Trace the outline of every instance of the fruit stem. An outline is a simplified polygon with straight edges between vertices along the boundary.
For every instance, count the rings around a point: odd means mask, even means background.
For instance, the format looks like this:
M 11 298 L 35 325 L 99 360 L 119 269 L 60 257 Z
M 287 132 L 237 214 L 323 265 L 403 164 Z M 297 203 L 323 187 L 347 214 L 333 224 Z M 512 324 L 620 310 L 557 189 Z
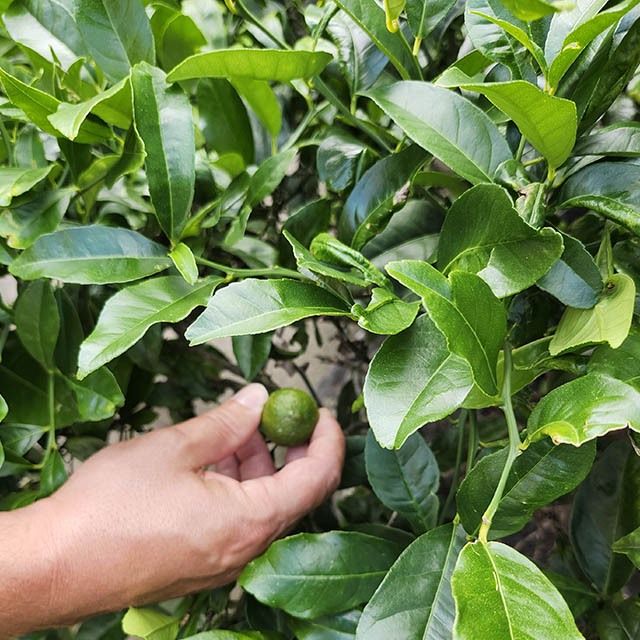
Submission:
M 493 519 L 501 501 L 508 478 L 514 462 L 520 452 L 521 441 L 513 408 L 511 395 L 512 357 L 510 344 L 505 339 L 504 348 L 504 378 L 501 396 L 503 403 L 503 412 L 505 416 L 509 434 L 508 456 L 495 492 L 490 503 L 482 517 L 482 524 L 479 531 L 479 538 L 483 543 L 487 543 L 487 538 Z

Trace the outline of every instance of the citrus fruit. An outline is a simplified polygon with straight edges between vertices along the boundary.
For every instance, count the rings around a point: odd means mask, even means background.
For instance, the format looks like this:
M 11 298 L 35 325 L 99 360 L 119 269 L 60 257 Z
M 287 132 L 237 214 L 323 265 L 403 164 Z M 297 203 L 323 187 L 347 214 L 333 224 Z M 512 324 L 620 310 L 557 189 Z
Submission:
M 285 388 L 273 392 L 269 397 L 263 408 L 261 430 L 266 437 L 276 444 L 290 447 L 300 445 L 308 441 L 318 420 L 318 408 L 316 402 L 306 392 L 293 388 Z

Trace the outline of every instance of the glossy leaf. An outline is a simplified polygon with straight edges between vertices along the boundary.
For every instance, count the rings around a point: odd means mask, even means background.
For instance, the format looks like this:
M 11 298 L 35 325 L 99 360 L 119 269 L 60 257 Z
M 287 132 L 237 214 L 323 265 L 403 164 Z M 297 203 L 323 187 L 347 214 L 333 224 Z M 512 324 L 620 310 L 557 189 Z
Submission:
M 321 72 L 331 59 L 330 55 L 325 52 L 293 51 L 270 49 L 225 49 L 193 55 L 183 61 L 167 75 L 168 83 L 197 78 L 244 78 L 280 82 L 285 83 L 298 78 L 308 78 Z
M 391 451 L 381 447 L 375 439 L 373 431 L 369 430 L 365 450 L 365 459 L 368 480 L 375 494 L 385 506 L 407 518 L 416 532 L 423 532 L 433 528 L 437 520 L 439 501 L 436 494 L 439 486 L 439 473 L 438 464 L 429 446 L 420 434 L 414 434 L 407 439 L 401 448 Z
M 547 273 L 562 253 L 563 248 L 560 234 L 548 228 L 538 231 L 526 223 L 515 210 L 507 193 L 503 188 L 493 185 L 478 185 L 467 192 L 456 201 L 449 211 L 442 229 L 438 253 L 438 267 L 445 274 L 457 269 L 476 273 L 488 283 L 497 297 L 504 297 L 518 292 L 530 286 Z
M 60 103 L 56 112 L 47 117 L 49 121 L 61 134 L 73 141 L 78 135 L 83 124 L 91 113 L 95 113 L 107 122 L 128 130 L 132 117 L 129 77 L 126 77 L 105 91 L 100 93 L 88 100 L 78 103 Z
M 619 347 L 625 340 L 630 330 L 633 313 L 635 294 L 635 284 L 631 278 L 623 274 L 615 274 L 605 282 L 602 296 L 596 305 L 591 309 L 579 309 L 569 308 L 565 310 L 549 348 L 550 352 L 553 356 L 593 344 L 606 342 L 613 348 Z
M 571 307 L 583 309 L 589 309 L 595 306 L 602 291 L 603 285 L 601 274 L 594 260 L 581 242 L 572 236 L 562 233 L 564 247 L 562 255 L 552 267 L 549 272 L 536 283 L 539 288 L 553 295 L 564 304 Z
M 278 607 L 297 617 L 311 619 L 348 610 L 368 600 L 402 550 L 402 546 L 392 541 L 360 533 L 335 531 L 321 534 L 298 534 L 273 543 L 267 552 L 247 565 L 239 579 L 239 584 L 261 602 L 270 606 Z
M 384 53 L 361 27 L 347 13 L 341 12 L 333 17 L 329 23 L 327 29 L 328 33 L 338 48 L 338 61 L 344 75 L 348 82 L 351 96 L 367 89 L 374 83 L 388 63 L 388 59 Z
M 146 280 L 123 289 L 108 299 L 103 308 L 94 329 L 81 345 L 78 361 L 78 377 L 81 379 L 124 352 L 144 336 L 150 327 L 160 322 L 177 322 L 183 319 L 196 307 L 205 305 L 217 285 L 222 282 L 222 278 L 211 276 L 200 281 L 195 286 L 191 286 L 178 276 L 165 276 Z
M 95 225 L 84 227 L 76 227 L 60 230 L 40 237 L 13 262 L 10 268 L 13 275 L 23 279 L 30 280 L 42 277 L 54 278 L 62 281 L 83 284 L 100 284 L 131 281 L 159 272 L 170 266 L 171 262 L 166 255 L 166 249 L 135 232 L 126 229 L 106 227 Z
M 420 308 L 420 302 L 407 302 L 399 298 L 385 289 L 377 288 L 372 291 L 372 296 L 366 308 L 357 304 L 352 307 L 351 313 L 358 318 L 358 325 L 373 333 L 384 335 L 394 335 L 408 328 L 413 322 Z
M 587 45 L 601 33 L 619 21 L 621 17 L 638 4 L 639 0 L 626 0 L 586 20 L 580 18 L 580 24 L 566 36 L 561 49 L 550 65 L 548 81 L 551 88 L 556 88 L 564 75 Z M 553 53 L 553 50 L 547 52 Z M 596 4 L 600 4 L 599 0 Z
M 640 123 L 632 122 L 623 122 L 604 127 L 587 136 L 581 138 L 573 151 L 573 155 L 586 156 L 590 155 L 632 157 L 640 157 Z
M 460 640 L 479 640 L 489 638 L 493 640 L 510 640 L 521 637 L 533 640 L 548 640 L 553 637 L 565 640 L 584 640 L 577 628 L 568 606 L 556 589 L 535 564 L 509 546 L 496 542 L 484 543 L 480 541 L 467 544 L 461 552 L 452 577 L 452 589 L 456 604 L 457 614 L 453 637 Z
M 598 601 L 598 597 L 596 592 L 582 581 L 563 574 L 559 574 L 546 570 L 544 573 L 559 591 L 567 603 L 573 614 L 576 619 L 582 617 L 585 613 L 594 608 Z
M 0 394 L 0 423 L 5 418 L 8 412 L 8 407 L 4 399 Z M 4 445 L 4 440 L 3 443 Z
M 640 182 L 640 165 L 633 162 L 601 162 L 586 167 L 568 179 L 558 193 L 557 199 L 559 208 L 586 207 L 599 213 L 630 230 L 636 235 L 640 235 L 640 191 L 632 187 Z
M 297 618 L 292 618 L 288 621 L 288 625 L 300 640 L 354 640 L 356 632 L 356 628 L 361 615 L 360 610 L 355 610 L 333 616 L 329 616 L 318 618 L 314 620 L 305 620 Z
M 475 383 L 488 395 L 497 394 L 496 377 L 496 367 L 498 354 L 506 333 L 506 319 L 503 306 L 483 281 L 471 273 L 453 272 L 448 279 L 427 263 L 414 261 L 388 263 L 387 271 L 397 280 L 420 296 L 427 311 L 437 327 L 446 338 L 449 351 L 467 361 L 472 370 Z
M 166 615 L 151 609 L 138 609 L 131 607 L 126 613 L 122 621 L 122 628 L 125 633 L 146 640 L 175 640 L 178 634 L 180 620 Z
M 407 17 L 411 31 L 415 38 L 424 39 L 443 21 L 455 6 L 455 0 L 407 0 L 406 5 L 406 11 Z
M 252 381 L 256 375 L 265 365 L 268 359 L 272 345 L 273 331 L 254 335 L 249 335 L 233 336 L 232 341 L 233 350 L 235 357 L 244 377 L 246 381 Z
M 78 413 L 82 421 L 97 421 L 112 418 L 117 408 L 124 404 L 125 399 L 113 374 L 108 368 L 104 367 L 95 371 L 80 381 L 70 377 L 65 380 L 76 397 Z
M 31 198 L 27 197 L 15 203 L 13 207 L 0 214 L 0 235 L 7 238 L 7 243 L 11 248 L 22 249 L 28 248 L 40 236 L 55 230 L 63 217 L 69 206 L 73 193 L 72 189 L 59 189 L 61 190 L 45 191 L 35 195 Z
M 577 129 L 577 116 L 576 105 L 572 101 L 552 96 L 526 81 L 518 80 L 507 82 L 495 82 L 477 83 L 464 73 L 456 69 L 443 75 L 438 81 L 439 86 L 456 87 L 483 94 L 516 124 L 524 137 L 545 157 L 551 167 L 556 168 L 563 164 L 569 156 L 575 144 Z
M 35 169 L 12 167 L 0 167 L 0 206 L 5 207 L 9 206 L 13 198 L 22 195 L 44 180 L 51 173 L 53 166 L 49 166 Z
M 636 640 L 640 635 L 640 598 L 631 596 L 615 607 L 602 609 L 597 613 L 596 620 L 596 625 L 598 636 L 602 640 Z
M 317 168 L 319 177 L 326 185 L 330 189 L 334 191 L 343 191 L 353 184 L 358 177 L 362 166 L 364 165 L 369 148 L 359 140 L 347 134 L 340 132 L 336 132 L 324 139 L 318 148 L 317 157 Z
M 145 165 L 149 182 L 149 189 L 160 225 L 171 241 L 177 241 L 189 214 L 194 193 L 195 173 L 195 148 L 192 109 L 187 96 L 178 86 L 171 86 L 166 83 L 164 72 L 141 62 L 132 69 L 131 82 L 133 94 L 136 128 L 144 144 L 146 155 Z
M 426 83 L 406 81 L 386 86 L 365 93 L 396 122 L 410 138 L 446 164 L 456 173 L 472 183 L 491 182 L 499 164 L 512 157 L 508 145 L 495 124 L 477 107 L 461 96 L 449 90 Z
M 338 0 L 337 3 L 361 29 L 365 31 L 373 42 L 387 57 L 403 79 L 407 79 L 411 76 L 408 70 L 412 68 L 411 52 L 397 33 L 392 33 L 387 29 L 385 12 L 383 8 L 373 0 Z
M 138 0 L 77 0 L 75 4 L 75 19 L 91 55 L 100 69 L 111 82 L 117 82 L 129 75 L 130 70 L 137 62 L 155 63 L 155 49 L 151 27 L 143 7 Z
M 287 325 L 304 318 L 319 315 L 339 316 L 348 314 L 348 310 L 342 301 L 327 291 L 313 284 L 291 280 L 262 280 L 248 279 L 238 283 L 233 283 L 215 294 L 209 302 L 206 309 L 187 330 L 185 337 L 194 345 L 222 337 L 263 333 Z
M 30 121 L 46 133 L 56 137 L 63 136 L 50 122 L 48 118 L 56 112 L 61 103 L 57 98 L 35 87 L 26 84 L 0 68 L 0 80 L 5 92 L 11 103 L 23 111 Z M 103 141 L 111 137 L 111 132 L 106 126 L 87 119 L 82 125 L 76 137 L 76 141 L 80 143 L 90 143 Z
M 546 395 L 537 405 L 529 418 L 527 430 L 529 439 L 536 439 L 546 435 L 550 436 L 556 444 L 566 443 L 578 446 L 587 441 L 612 431 L 630 427 L 636 431 L 640 431 L 640 394 L 634 387 L 599 373 L 589 374 L 558 387 Z
M 386 340 L 371 362 L 364 386 L 364 397 L 369 421 L 378 442 L 385 448 L 400 448 L 410 435 L 426 423 L 441 419 L 456 410 L 462 403 L 473 385 L 472 372 L 466 361 L 448 350 L 445 338 L 427 315 L 422 315 L 405 331 Z
M 636 567 L 640 567 L 640 527 L 630 533 L 622 537 L 614 543 L 613 548 L 615 552 L 627 555 Z
M 489 535 L 495 540 L 518 532 L 528 524 L 534 512 L 571 491 L 583 481 L 591 469 L 596 451 L 595 442 L 589 442 L 578 448 L 567 445 L 558 446 L 546 439 L 530 445 L 518 456 L 508 478 L 506 486 L 497 511 L 493 519 Z M 507 458 L 507 448 L 503 449 L 480 459 L 466 476 L 457 493 L 456 502 L 462 524 L 468 533 L 475 534 L 482 523 L 482 517 L 493 497 Z
M 198 269 L 195 258 L 190 248 L 185 243 L 180 243 L 168 254 L 175 266 L 189 285 L 195 285 L 198 278 Z
M 28 285 L 20 295 L 15 306 L 15 320 L 17 333 L 22 343 L 29 353 L 48 371 L 53 371 L 54 367 L 53 358 L 60 327 L 60 319 L 58 313 L 58 309 L 49 280 L 37 280 Z
M 75 22 L 72 10 L 69 3 L 46 0 L 13 0 L 7 10 L 3 12 L 2 19 L 7 31 L 12 39 L 31 49 L 50 62 L 59 61 L 63 69 L 67 70 L 78 58 L 87 56 L 87 47 Z
M 600 457 L 586 481 L 581 485 L 574 500 L 569 529 L 570 538 L 577 562 L 588 578 L 606 596 L 616 592 L 628 581 L 634 567 L 626 556 L 616 553 L 612 549 L 614 542 L 640 526 L 640 504 L 638 500 L 638 484 L 640 461 L 627 440 L 623 439 L 610 444 Z
M 364 640 L 382 640 L 392 637 L 396 640 L 451 640 L 455 616 L 455 605 L 451 591 L 450 580 L 459 554 L 466 541 L 463 528 L 448 524 L 423 534 L 405 550 L 391 568 L 382 583 L 365 608 L 359 623 L 356 638 Z
M 69 478 L 61 456 L 57 449 L 50 449 L 43 463 L 43 465 L 40 476 L 40 490 L 39 492 L 41 497 L 47 497 L 56 491 Z
M 276 96 L 274 92 L 266 81 L 256 80 L 246 78 L 232 77 L 231 82 L 238 93 L 243 96 L 263 125 L 272 137 L 276 138 L 280 132 L 282 125 L 282 114 L 280 106 Z
M 596 348 L 590 358 L 587 366 L 589 373 L 600 373 L 625 382 L 640 391 L 640 333 L 637 328 L 632 327 L 630 334 L 620 346 L 614 349 L 608 345 L 601 345 Z
M 405 150 L 382 159 L 365 172 L 354 188 L 346 202 L 340 217 L 338 230 L 340 239 L 356 249 L 360 248 L 385 228 L 394 208 L 406 199 L 407 184 L 426 159 L 427 155 L 419 146 L 411 146 Z
M 390 32 L 394 32 L 398 31 L 399 27 L 398 19 L 403 11 L 406 0 L 384 0 L 384 7 L 385 11 L 387 28 Z

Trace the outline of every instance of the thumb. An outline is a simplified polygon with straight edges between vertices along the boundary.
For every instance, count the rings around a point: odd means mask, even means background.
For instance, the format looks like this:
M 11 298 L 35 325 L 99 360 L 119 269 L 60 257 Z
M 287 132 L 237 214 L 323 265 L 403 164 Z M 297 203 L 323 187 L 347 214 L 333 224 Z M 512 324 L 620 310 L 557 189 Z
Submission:
M 170 428 L 180 432 L 186 439 L 186 451 L 189 467 L 197 468 L 215 464 L 232 454 L 249 440 L 258 427 L 260 422 L 262 409 L 268 397 L 268 393 L 263 385 L 254 383 L 245 387 L 230 399 L 215 409 Z

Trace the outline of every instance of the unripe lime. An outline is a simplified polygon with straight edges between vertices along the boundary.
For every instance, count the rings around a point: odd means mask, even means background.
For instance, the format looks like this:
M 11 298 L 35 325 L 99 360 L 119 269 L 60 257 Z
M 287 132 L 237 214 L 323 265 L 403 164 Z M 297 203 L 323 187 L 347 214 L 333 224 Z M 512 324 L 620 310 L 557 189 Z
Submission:
M 308 441 L 314 429 L 318 419 L 318 408 L 316 402 L 306 392 L 293 388 L 285 388 L 273 392 L 269 397 L 263 408 L 261 430 L 266 437 L 276 444 L 289 447 L 300 445 Z

